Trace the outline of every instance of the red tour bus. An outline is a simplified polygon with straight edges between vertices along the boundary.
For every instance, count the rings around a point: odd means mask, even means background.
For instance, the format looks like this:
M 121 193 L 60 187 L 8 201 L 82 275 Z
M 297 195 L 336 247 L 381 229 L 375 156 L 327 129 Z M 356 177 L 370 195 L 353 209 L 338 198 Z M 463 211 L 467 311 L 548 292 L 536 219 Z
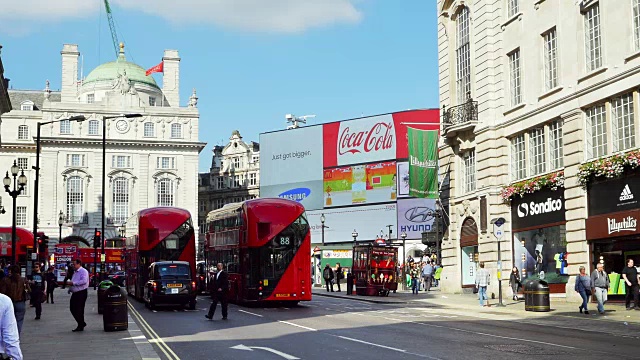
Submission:
M 190 263 L 192 277 L 196 275 L 195 262 L 196 255 L 194 230 L 190 212 L 184 209 L 169 207 L 157 207 L 141 210 L 126 221 L 126 244 L 125 257 L 126 285 L 128 294 L 139 300 L 143 299 L 145 285 L 148 280 L 148 269 L 151 263 L 158 261 L 186 261 Z
M 294 304 L 303 301 L 311 301 L 311 273 L 309 262 L 311 251 L 310 229 L 303 206 L 297 202 L 278 198 L 263 198 L 225 205 L 223 208 L 210 212 L 207 217 L 206 230 L 206 256 L 209 267 L 221 262 L 228 272 L 230 285 L 229 299 L 236 302 L 271 301 L 282 301 Z

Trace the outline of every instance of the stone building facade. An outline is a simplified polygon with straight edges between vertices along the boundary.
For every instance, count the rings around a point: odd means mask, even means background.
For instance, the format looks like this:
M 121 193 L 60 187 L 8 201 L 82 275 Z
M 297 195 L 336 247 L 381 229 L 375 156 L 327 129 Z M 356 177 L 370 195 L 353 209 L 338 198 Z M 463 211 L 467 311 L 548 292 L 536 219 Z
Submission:
M 479 262 L 484 262 L 495 280 L 498 264 L 498 242 L 492 231 L 492 219 L 506 219 L 500 254 L 504 277 L 508 280 L 510 269 L 515 265 L 523 275 L 548 280 L 553 296 L 574 297 L 573 284 L 580 265 L 592 270 L 597 262 L 604 262 L 610 273 L 622 271 L 617 252 L 626 257 L 639 249 L 609 233 L 601 244 L 588 225 L 599 218 L 589 204 L 597 195 L 592 191 L 603 179 L 591 174 L 584 183 L 580 181 L 580 168 L 616 154 L 629 154 L 637 150 L 640 125 L 638 110 L 640 82 L 640 17 L 640 1 L 437 0 L 440 103 L 443 108 L 443 128 L 440 149 L 440 169 L 444 183 L 442 196 L 448 213 L 449 226 L 443 242 L 443 291 L 459 292 L 473 286 L 475 272 Z M 522 186 L 531 187 L 532 194 L 517 195 Z M 488 291 L 497 294 L 498 282 L 493 280 Z M 612 200 L 622 199 L 624 183 Z M 619 181 L 635 174 L 630 169 Z M 509 294 L 507 281 L 503 281 L 504 291 Z M 631 210 L 638 204 L 625 204 Z
M 50 237 L 51 246 L 59 241 L 59 215 L 63 217 L 62 238 L 66 241 L 78 242 L 80 246 L 88 246 L 94 230 L 101 226 L 102 178 L 106 177 L 105 204 L 106 223 L 104 237 L 108 239 L 119 235 L 119 229 L 130 216 L 141 209 L 158 206 L 176 206 L 197 214 L 197 193 L 198 155 L 205 145 L 198 140 L 199 118 L 195 89 L 186 106 L 181 106 L 179 93 L 180 59 L 177 50 L 164 50 L 164 81 L 162 89 L 139 65 L 127 61 L 123 44 L 116 60 L 99 66 L 82 79 L 78 79 L 78 46 L 66 44 L 61 51 L 62 71 L 61 91 L 51 91 L 48 80 L 44 90 L 8 90 L 15 109 L 2 115 L 1 131 L 3 135 L 0 168 L 4 174 L 15 160 L 28 177 L 26 193 L 17 198 L 17 225 L 31 230 L 33 222 L 33 195 L 37 123 L 66 119 L 75 115 L 84 115 L 87 119 L 82 122 L 64 121 L 41 126 L 41 142 L 38 223 L 38 228 Z M 142 114 L 138 118 L 106 120 L 106 172 L 102 174 L 102 117 L 128 113 Z M 0 217 L 0 224 L 10 227 L 12 217 L 9 210 L 6 216 Z
M 225 146 L 214 145 L 212 163 L 209 173 L 199 173 L 198 208 L 198 218 L 200 229 L 204 229 L 204 224 L 208 213 L 229 203 L 239 202 L 259 197 L 259 170 L 260 148 L 258 142 L 245 142 L 239 132 L 234 130 L 228 142 Z M 201 232 L 200 241 L 203 244 L 204 238 Z

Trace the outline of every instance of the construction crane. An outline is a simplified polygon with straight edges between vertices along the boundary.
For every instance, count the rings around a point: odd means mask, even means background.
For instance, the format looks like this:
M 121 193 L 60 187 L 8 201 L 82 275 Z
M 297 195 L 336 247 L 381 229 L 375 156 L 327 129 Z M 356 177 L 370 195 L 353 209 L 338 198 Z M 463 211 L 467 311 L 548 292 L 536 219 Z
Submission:
M 104 0 L 105 7 L 108 20 L 112 38 L 115 54 L 117 58 L 119 54 L 119 43 L 113 18 L 110 6 L 108 0 Z

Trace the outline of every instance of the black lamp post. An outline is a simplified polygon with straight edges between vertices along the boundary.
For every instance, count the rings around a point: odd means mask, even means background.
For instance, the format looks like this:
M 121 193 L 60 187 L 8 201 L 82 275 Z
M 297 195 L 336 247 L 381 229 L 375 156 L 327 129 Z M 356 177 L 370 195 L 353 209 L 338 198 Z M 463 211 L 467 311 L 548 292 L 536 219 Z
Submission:
M 12 228 L 12 265 L 16 265 L 17 261 L 16 226 L 16 214 L 17 210 L 16 201 L 17 196 L 21 194 L 24 190 L 24 188 L 27 183 L 27 178 L 24 174 L 24 170 L 20 170 L 19 165 L 18 167 L 15 160 L 11 169 L 11 173 L 13 177 L 13 191 L 10 188 L 12 182 L 8 170 L 3 180 L 3 184 L 6 192 L 12 197 L 13 201 Z M 34 251 L 36 251 L 37 247 L 34 247 Z M 20 175 L 18 175 L 20 171 Z
M 65 121 L 72 121 L 81 122 L 86 119 L 84 115 L 79 115 L 75 116 L 72 116 L 66 119 L 62 119 L 44 122 L 38 122 L 37 125 L 36 150 L 36 164 L 31 168 L 35 170 L 34 189 L 34 199 L 33 222 L 33 226 L 34 250 L 37 250 L 37 238 L 38 216 L 38 208 L 39 176 L 39 172 L 40 168 L 39 165 L 41 145 L 40 146 L 41 131 L 41 127 L 45 125 L 50 124 L 57 123 Z
M 326 245 L 325 244 L 325 236 L 324 229 L 326 228 L 330 228 L 327 226 L 325 226 L 325 219 L 326 221 L 324 214 L 321 214 L 320 221 L 321 219 L 321 226 L 322 242 L 322 246 Z
M 354 228 L 354 231 L 352 233 L 353 240 L 354 242 L 354 246 L 358 245 L 357 244 L 357 238 L 358 234 L 356 230 Z
M 65 216 L 62 210 L 60 210 L 59 215 L 58 221 L 59 229 L 59 234 L 58 243 L 62 243 L 62 234 L 61 236 L 62 230 L 62 225 L 63 225 L 65 220 Z
M 104 247 L 105 227 L 105 193 L 106 171 L 106 124 L 107 120 L 119 118 L 137 118 L 142 117 L 142 114 L 134 113 L 132 114 L 122 114 L 111 116 L 103 116 L 102 121 L 103 128 L 102 145 L 102 189 L 101 194 L 102 198 L 101 205 L 101 233 L 102 238 L 101 245 L 101 253 L 104 257 L 105 251 Z M 104 273 L 105 270 L 106 262 L 101 265 L 101 269 Z

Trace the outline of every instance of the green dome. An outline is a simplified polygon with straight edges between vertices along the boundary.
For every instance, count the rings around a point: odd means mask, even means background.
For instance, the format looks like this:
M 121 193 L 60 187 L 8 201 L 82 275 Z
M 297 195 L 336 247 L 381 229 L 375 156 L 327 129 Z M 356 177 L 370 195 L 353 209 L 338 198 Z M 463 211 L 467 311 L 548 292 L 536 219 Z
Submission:
M 120 53 L 116 61 L 105 63 L 100 65 L 90 72 L 83 82 L 84 85 L 100 81 L 113 81 L 117 79 L 119 75 L 126 71 L 126 75 L 132 83 L 139 83 L 146 84 L 159 89 L 158 85 L 152 76 L 146 76 L 146 70 L 137 64 L 127 61 L 124 55 L 124 50 L 122 45 L 121 48 Z

